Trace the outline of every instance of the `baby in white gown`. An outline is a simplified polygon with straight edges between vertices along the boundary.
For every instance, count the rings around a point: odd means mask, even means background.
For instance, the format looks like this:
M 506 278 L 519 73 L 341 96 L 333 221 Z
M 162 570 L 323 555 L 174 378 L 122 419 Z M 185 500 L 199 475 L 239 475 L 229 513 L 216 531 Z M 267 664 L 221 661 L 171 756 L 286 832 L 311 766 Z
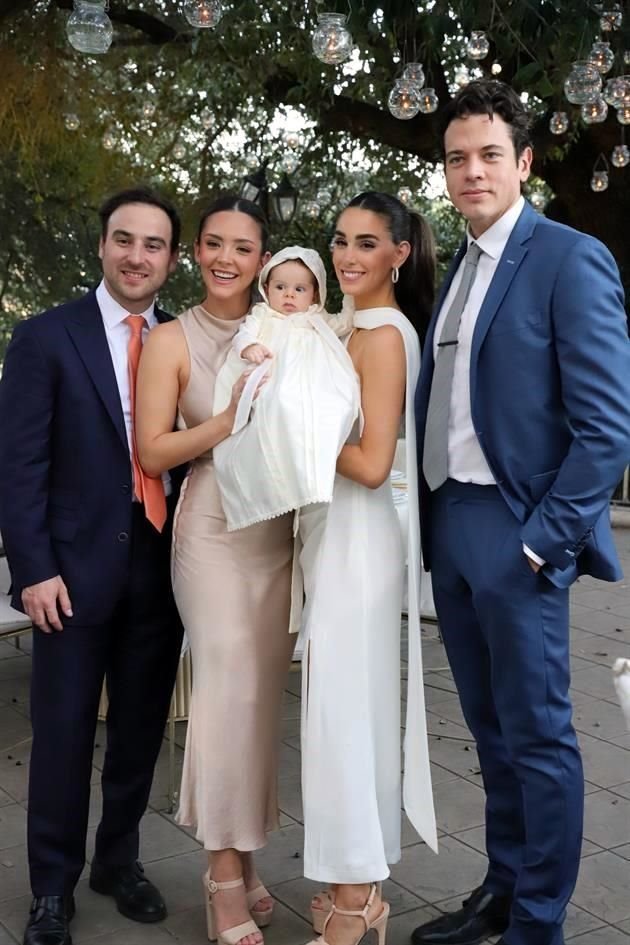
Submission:
M 216 474 L 229 531 L 318 503 L 329 503 L 332 498 L 337 456 L 349 435 L 360 408 L 360 390 L 352 362 L 339 338 L 352 328 L 351 318 L 343 314 L 331 317 L 325 312 L 326 276 L 322 260 L 316 251 L 301 247 L 288 247 L 275 254 L 260 273 L 259 288 L 264 301 L 255 305 L 234 338 L 233 347 L 216 381 L 214 412 L 222 411 L 229 401 L 233 383 L 243 373 L 244 361 L 256 366 L 243 393 L 232 435 L 213 449 Z M 254 395 L 262 377 L 269 376 L 254 402 Z

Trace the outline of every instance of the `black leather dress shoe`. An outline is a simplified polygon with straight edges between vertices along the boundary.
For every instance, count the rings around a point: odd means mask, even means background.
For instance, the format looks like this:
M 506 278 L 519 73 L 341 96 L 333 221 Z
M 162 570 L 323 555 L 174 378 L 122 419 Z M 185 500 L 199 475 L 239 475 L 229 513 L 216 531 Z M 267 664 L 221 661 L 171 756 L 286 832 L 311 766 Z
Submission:
M 150 923 L 163 920 L 167 915 L 166 905 L 159 891 L 145 876 L 143 867 L 140 861 L 124 866 L 108 866 L 94 861 L 92 865 L 89 882 L 91 889 L 104 895 L 113 896 L 119 912 L 128 918 L 143 923 Z
M 23 941 L 24 945 L 73 945 L 69 930 L 69 924 L 74 915 L 75 909 L 74 899 L 70 897 L 66 898 L 59 896 L 34 897 L 31 907 L 29 918 L 25 931 Z
M 465 900 L 461 909 L 431 921 L 415 929 L 412 935 L 413 945 L 476 945 L 491 936 L 505 931 L 508 927 L 511 902 L 510 897 L 499 897 L 479 887 Z

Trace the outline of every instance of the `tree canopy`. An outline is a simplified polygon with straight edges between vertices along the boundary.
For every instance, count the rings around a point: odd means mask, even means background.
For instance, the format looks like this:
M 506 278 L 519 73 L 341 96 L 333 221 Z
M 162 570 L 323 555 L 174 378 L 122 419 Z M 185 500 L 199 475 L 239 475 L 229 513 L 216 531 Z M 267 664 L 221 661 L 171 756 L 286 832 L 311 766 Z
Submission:
M 630 168 L 610 168 L 608 191 L 595 194 L 588 185 L 595 162 L 623 139 L 613 107 L 606 121 L 586 126 L 562 92 L 572 61 L 587 58 L 592 42 L 600 37 L 601 8 L 583 0 L 339 0 L 322 5 L 321 0 L 223 0 L 224 15 L 215 30 L 197 30 L 188 25 L 177 0 L 111 0 L 109 12 L 116 34 L 106 55 L 89 57 L 72 50 L 64 29 L 73 0 L 0 0 L 0 72 L 4 80 L 0 103 L 0 314 L 5 332 L 15 318 L 66 298 L 94 283 L 98 275 L 96 207 L 106 193 L 141 180 L 170 193 L 183 210 L 185 239 L 190 242 L 199 205 L 219 191 L 238 189 L 243 176 L 264 162 L 272 188 L 286 171 L 300 194 L 301 208 L 290 226 L 275 224 L 275 242 L 301 241 L 324 248 L 334 211 L 358 189 L 411 190 L 412 203 L 427 213 L 436 229 L 442 261 L 450 258 L 462 227 L 442 192 L 434 114 L 420 114 L 408 121 L 395 118 L 387 107 L 388 92 L 408 61 L 420 62 L 442 105 L 468 76 L 495 74 L 527 95 L 534 122 L 535 174 L 551 198 L 546 213 L 603 239 L 614 252 L 627 284 L 630 280 L 630 252 L 624 226 L 630 215 Z M 341 66 L 325 65 L 312 55 L 311 38 L 317 14 L 326 9 L 346 13 L 355 46 L 351 59 Z M 630 2 L 625 1 L 620 28 L 603 34 L 617 57 L 610 76 L 630 69 Z M 164 297 L 173 310 L 181 309 L 198 291 L 188 254 Z M 475 62 L 466 56 L 466 41 L 473 29 L 485 30 L 491 45 L 487 58 Z M 559 109 L 570 113 L 570 130 L 558 137 L 549 131 L 549 116 Z

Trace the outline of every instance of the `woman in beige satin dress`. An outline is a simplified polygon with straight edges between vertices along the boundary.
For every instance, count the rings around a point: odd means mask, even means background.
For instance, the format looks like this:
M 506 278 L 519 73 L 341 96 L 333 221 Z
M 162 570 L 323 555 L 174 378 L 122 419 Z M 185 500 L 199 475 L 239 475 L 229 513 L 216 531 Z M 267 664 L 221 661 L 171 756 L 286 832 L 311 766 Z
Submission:
M 259 928 L 270 922 L 273 903 L 257 876 L 250 852 L 265 846 L 267 832 L 278 827 L 276 785 L 281 700 L 293 642 L 288 632 L 292 557 L 292 519 L 288 515 L 228 534 L 213 467 L 212 448 L 230 434 L 244 379 L 237 380 L 230 405 L 224 412 L 211 417 L 216 375 L 251 304 L 251 288 L 268 256 L 266 221 L 254 203 L 229 197 L 217 200 L 202 217 L 194 251 L 206 289 L 205 301 L 151 332 L 142 354 L 137 391 L 137 430 L 139 454 L 145 470 L 152 476 L 182 463 L 192 462 L 176 512 L 173 543 L 173 577 L 175 597 L 192 650 L 193 683 L 178 823 L 196 827 L 196 835 L 209 852 L 209 871 L 204 877 L 210 937 L 228 945 L 258 945 L 263 941 Z M 187 427 L 173 432 L 178 409 Z

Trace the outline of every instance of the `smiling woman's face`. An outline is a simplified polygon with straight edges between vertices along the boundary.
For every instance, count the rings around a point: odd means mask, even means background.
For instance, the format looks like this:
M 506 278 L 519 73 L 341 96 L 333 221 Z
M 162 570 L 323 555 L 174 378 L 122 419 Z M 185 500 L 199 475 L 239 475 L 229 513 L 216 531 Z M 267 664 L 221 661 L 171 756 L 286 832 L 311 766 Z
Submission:
M 377 307 L 390 304 L 393 296 L 392 268 L 401 266 L 409 254 L 409 243 L 394 243 L 386 221 L 382 215 L 357 207 L 351 207 L 342 212 L 338 220 L 332 243 L 332 261 L 343 293 L 354 297 L 357 308 Z
M 215 308 L 221 308 L 221 303 L 242 304 L 243 314 L 248 310 L 251 294 L 251 288 L 261 269 L 266 257 L 262 254 L 262 243 L 260 230 L 256 221 L 246 213 L 230 210 L 215 213 L 206 219 L 199 240 L 195 244 L 195 259 L 198 263 L 207 292 L 207 298 L 212 303 L 215 314 L 223 314 Z

